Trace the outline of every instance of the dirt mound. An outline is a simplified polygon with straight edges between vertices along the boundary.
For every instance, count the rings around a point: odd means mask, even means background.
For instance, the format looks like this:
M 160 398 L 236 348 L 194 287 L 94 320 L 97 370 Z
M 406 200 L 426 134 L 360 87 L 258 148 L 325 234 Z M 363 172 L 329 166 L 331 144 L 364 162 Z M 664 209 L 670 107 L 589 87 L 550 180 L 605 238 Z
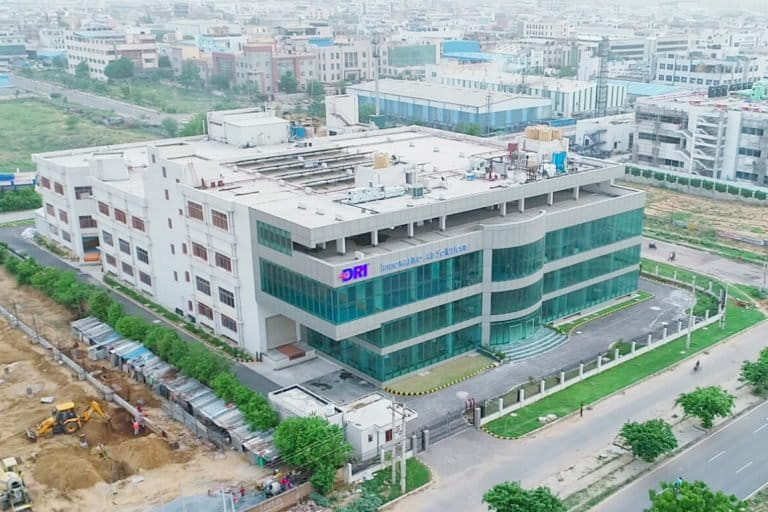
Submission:
M 153 469 L 163 465 L 175 462 L 175 457 L 167 442 L 153 435 L 150 436 L 143 438 L 130 439 L 108 449 L 109 456 L 113 459 L 124 463 L 134 471 Z
M 34 478 L 42 484 L 61 490 L 71 490 L 87 488 L 92 486 L 104 479 L 94 466 L 84 458 L 83 450 L 76 448 L 54 450 L 43 454 L 36 459 L 33 471 Z

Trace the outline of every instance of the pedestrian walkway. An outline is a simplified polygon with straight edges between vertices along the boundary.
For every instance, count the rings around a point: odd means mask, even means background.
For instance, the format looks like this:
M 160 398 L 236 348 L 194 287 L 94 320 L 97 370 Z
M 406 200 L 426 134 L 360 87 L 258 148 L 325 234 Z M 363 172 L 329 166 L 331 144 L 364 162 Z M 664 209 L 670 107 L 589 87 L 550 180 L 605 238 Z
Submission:
M 754 359 L 765 346 L 766 323 L 762 323 L 711 349 L 701 358 L 704 370 L 692 379 L 692 362 L 686 361 L 654 378 L 607 399 L 586 410 L 583 418 L 575 415 L 530 437 L 515 441 L 505 441 L 492 438 L 479 431 L 471 430 L 435 445 L 422 457 L 436 474 L 435 483 L 428 489 L 401 502 L 394 510 L 401 511 L 418 510 L 428 512 L 478 512 L 488 510 L 481 503 L 483 493 L 495 484 L 505 481 L 521 481 L 524 486 L 536 486 L 581 460 L 603 450 L 612 443 L 621 427 L 627 421 L 641 421 L 666 415 L 673 406 L 675 398 L 682 392 L 689 392 L 697 386 L 717 385 L 738 375 L 743 359 Z

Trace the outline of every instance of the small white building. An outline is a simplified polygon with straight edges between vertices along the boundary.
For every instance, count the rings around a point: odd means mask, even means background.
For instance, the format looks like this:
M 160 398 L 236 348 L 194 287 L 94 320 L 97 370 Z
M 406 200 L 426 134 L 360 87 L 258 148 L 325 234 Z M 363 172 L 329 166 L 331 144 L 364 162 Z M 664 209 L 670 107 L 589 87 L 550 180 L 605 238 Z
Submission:
M 285 143 L 289 140 L 290 134 L 289 121 L 276 117 L 273 112 L 263 112 L 258 109 L 246 108 L 236 110 L 212 112 L 207 113 L 208 129 L 208 134 L 211 140 L 222 142 L 237 147 L 244 148 Z
M 295 385 L 271 392 L 267 395 L 270 403 L 278 413 L 281 419 L 292 417 L 303 417 L 314 416 L 323 417 L 333 425 L 343 426 L 343 411 L 327 400 L 299 385 Z
M 390 447 L 393 440 L 402 435 L 402 416 L 405 415 L 406 429 L 406 436 L 408 429 L 408 423 L 417 418 L 417 412 L 400 404 L 395 404 L 395 422 L 393 426 L 393 402 L 382 395 L 375 393 L 345 405 L 344 420 L 347 440 L 352 445 L 355 455 L 362 460 L 368 460 L 379 456 L 381 450 Z

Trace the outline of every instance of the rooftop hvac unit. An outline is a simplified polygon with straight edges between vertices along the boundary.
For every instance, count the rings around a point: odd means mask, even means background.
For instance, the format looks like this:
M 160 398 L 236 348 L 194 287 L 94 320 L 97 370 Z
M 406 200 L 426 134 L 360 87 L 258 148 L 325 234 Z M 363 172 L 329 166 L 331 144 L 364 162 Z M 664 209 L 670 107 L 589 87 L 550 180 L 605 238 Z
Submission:
M 405 176 L 406 180 L 406 184 L 415 184 L 417 179 L 415 170 L 408 170 L 410 171 L 406 171 Z
M 434 148 L 433 146 L 433 152 L 435 153 L 439 153 L 440 151 L 440 150 L 439 146 L 435 146 Z
M 280 186 L 284 186 L 285 185 L 285 181 L 284 179 L 280 179 L 279 178 L 278 183 Z
M 306 187 L 305 186 L 304 191 L 307 194 L 311 194 L 313 193 L 313 189 L 310 187 Z
M 441 202 L 442 201 L 446 200 L 446 198 L 444 194 L 439 194 L 438 198 Z
M 335 218 L 335 220 L 340 222 L 344 220 L 343 216 L 339 215 L 336 215 Z
M 408 146 L 412 148 L 415 147 L 415 142 L 413 141 L 409 141 Z
M 307 209 L 307 205 L 305 203 L 301 202 L 299 202 L 298 205 L 298 209 L 305 210 Z
M 414 203 L 409 201 L 409 202 L 406 203 L 406 206 L 409 207 L 413 207 L 414 205 Z
M 364 258 L 365 256 L 365 254 L 361 251 L 355 251 L 354 254 L 354 259 L 356 260 L 360 260 Z
M 325 211 L 322 209 L 318 208 L 315 213 L 320 216 L 321 216 L 325 215 Z

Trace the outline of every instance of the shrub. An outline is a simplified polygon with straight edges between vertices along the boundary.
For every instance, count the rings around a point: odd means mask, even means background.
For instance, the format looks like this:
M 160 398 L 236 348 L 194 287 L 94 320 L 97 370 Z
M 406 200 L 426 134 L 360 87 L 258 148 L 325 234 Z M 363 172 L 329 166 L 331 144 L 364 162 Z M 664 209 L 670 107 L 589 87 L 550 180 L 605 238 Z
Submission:
M 667 174 L 662 172 L 654 172 L 653 174 L 653 178 L 659 181 L 665 181 Z
M 716 183 L 715 186 L 715 190 L 718 192 L 726 192 L 727 190 L 727 188 L 726 184 L 718 183 Z
M 676 176 L 672 174 L 666 174 L 666 181 L 671 183 L 675 183 L 678 181 L 677 176 Z
M 7 190 L 0 193 L 0 213 L 5 212 L 24 210 L 39 208 L 42 206 L 42 200 L 40 195 L 34 189 L 28 189 Z
M 696 188 L 700 188 L 702 183 L 702 180 L 698 179 L 690 179 L 690 186 Z
M 740 195 L 743 197 L 748 198 L 752 198 L 753 196 L 754 191 L 752 189 L 746 188 L 741 188 L 740 191 Z
M 651 178 L 653 175 L 653 171 L 646 169 L 642 171 L 642 176 L 646 178 Z
M 683 185 L 689 185 L 689 179 L 684 177 L 678 177 L 677 179 L 677 183 Z
M 703 180 L 702 183 L 704 189 L 711 190 L 714 188 L 714 183 L 710 181 L 706 180 Z
M 767 192 L 759 191 L 755 191 L 754 193 L 754 197 L 757 199 L 761 200 L 765 200 L 767 196 L 766 193 Z
M 634 176 L 640 176 L 642 171 L 639 168 L 635 167 L 631 167 L 631 174 Z
M 740 189 L 740 188 L 736 186 L 728 185 L 727 188 L 727 192 L 733 195 L 739 195 Z

